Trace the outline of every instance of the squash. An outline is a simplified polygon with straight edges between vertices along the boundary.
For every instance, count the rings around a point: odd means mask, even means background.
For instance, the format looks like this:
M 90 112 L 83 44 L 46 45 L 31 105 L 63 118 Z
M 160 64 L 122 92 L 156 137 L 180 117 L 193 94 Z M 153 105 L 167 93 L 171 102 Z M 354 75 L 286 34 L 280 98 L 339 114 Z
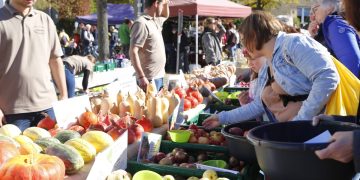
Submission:
M 0 134 L 14 138 L 15 137 L 21 134 L 21 130 L 15 125 L 11 124 L 5 124 L 7 125 L 3 125 L 0 129 Z
M 81 155 L 80 154 L 74 147 L 62 144 L 58 144 L 54 143 L 56 144 L 51 145 L 46 149 L 45 153 L 49 155 L 57 156 L 59 158 L 64 162 L 66 174 L 73 174 L 79 171 L 84 165 L 84 161 Z
M 180 100 L 179 96 L 175 93 L 173 91 L 170 96 L 166 96 L 169 102 L 169 106 L 168 113 L 170 117 L 173 113 L 173 112 L 178 105 L 179 105 L 180 101 Z
M 24 135 L 20 135 L 14 138 L 20 145 L 20 146 L 19 150 L 20 154 L 24 155 L 29 154 L 37 154 L 41 152 L 42 150 L 42 148 L 38 145 L 33 142 L 30 138 Z
M 146 88 L 146 96 L 147 98 L 153 96 L 153 97 L 156 96 L 157 93 L 157 89 L 155 84 L 153 83 L 149 83 Z
M 124 94 L 120 89 L 119 92 L 117 94 L 117 103 L 118 107 L 119 105 L 123 100 L 124 98 L 125 100 L 125 95 Z
M 34 141 L 40 138 L 51 137 L 51 134 L 46 130 L 42 128 L 36 127 L 30 127 L 26 129 L 25 129 L 23 133 L 23 135 L 24 135 L 30 138 Z
M 129 114 L 130 112 L 130 105 L 126 99 L 123 99 L 119 106 L 119 116 L 122 117 L 126 116 L 128 112 Z
M 144 102 L 145 102 L 146 99 L 146 95 L 144 91 L 138 86 L 137 88 L 137 92 L 135 94 L 136 97 Z
M 81 136 L 80 133 L 76 132 L 78 131 L 70 130 L 65 130 L 58 132 L 55 136 L 55 138 L 59 140 L 61 143 L 65 143 L 67 141 L 71 139 L 78 138 L 82 137 Z
M 19 155 L 20 154 L 17 148 L 13 143 L 6 141 L 0 141 L 0 169 L 2 165 L 2 164 L 6 162 L 8 160 L 15 156 Z
M 82 113 L 79 119 L 79 124 L 85 128 L 86 130 L 90 125 L 94 124 L 97 124 L 98 122 L 98 118 L 96 114 L 92 112 L 87 109 L 86 108 L 86 112 Z
M 142 106 L 144 105 L 144 101 L 143 101 L 139 99 L 135 99 L 134 104 L 134 111 L 133 118 L 134 116 L 137 120 L 138 119 L 142 118 L 143 112 Z
M 65 142 L 65 145 L 68 145 L 74 147 L 79 153 L 82 157 L 85 163 L 87 163 L 91 161 L 95 158 L 96 154 L 96 150 L 94 146 L 88 142 L 83 139 L 79 138 L 76 138 L 69 140 Z
M 42 152 L 45 152 L 46 148 L 55 143 L 61 143 L 58 139 L 51 137 L 46 137 L 44 138 L 40 138 L 35 141 L 35 143 L 41 147 L 42 148 Z
M 90 100 L 92 111 L 93 112 L 97 114 L 98 113 L 99 113 L 101 107 L 101 103 L 102 99 L 99 97 L 91 97 Z
M 36 154 L 34 155 L 22 155 L 16 156 L 9 160 L 4 164 L 0 170 L 0 179 L 3 180 L 57 180 L 61 180 L 65 178 L 65 167 L 63 162 L 58 157 L 42 154 Z
M 88 131 L 90 132 L 86 132 L 81 138 L 85 140 L 94 146 L 96 150 L 96 153 L 98 153 L 102 151 L 112 144 L 114 141 L 110 135 L 104 132 L 100 131 Z
M 129 173 L 124 170 L 121 169 L 114 171 L 109 175 L 107 176 L 106 180 L 131 180 L 132 177 L 130 173 Z
M 136 97 L 132 94 L 131 94 L 129 90 L 128 95 L 126 99 L 127 103 L 128 102 L 130 109 L 130 114 L 133 115 L 134 115 L 134 103 L 136 99 Z
M 168 122 L 169 114 L 168 115 L 169 106 L 169 102 L 167 98 L 165 97 L 161 97 L 161 105 L 162 109 L 161 107 L 162 113 L 162 123 L 165 124 Z
M 161 97 L 156 97 L 154 98 L 153 98 L 152 102 L 152 106 L 155 107 L 155 113 L 154 111 L 152 122 L 154 127 L 156 128 L 162 126 L 163 122 L 162 104 L 162 100 Z
M 104 92 L 101 103 L 100 112 L 106 113 L 110 111 L 113 113 L 118 114 L 119 112 L 116 101 L 111 98 L 108 91 L 104 90 Z
M 20 146 L 20 145 L 17 141 L 10 137 L 2 135 L 0 135 L 0 142 L 7 142 L 12 143 L 15 147 L 19 148 Z

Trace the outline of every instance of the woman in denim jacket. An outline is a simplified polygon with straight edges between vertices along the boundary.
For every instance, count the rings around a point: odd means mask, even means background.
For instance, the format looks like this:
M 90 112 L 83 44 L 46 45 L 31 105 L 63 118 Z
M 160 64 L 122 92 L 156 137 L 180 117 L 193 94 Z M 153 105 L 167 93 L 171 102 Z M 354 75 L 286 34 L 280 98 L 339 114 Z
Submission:
M 340 10 L 340 0 L 318 0 L 319 7 L 314 8 L 315 19 L 318 24 L 322 24 L 322 34 L 325 40 L 325 45 L 332 54 L 340 61 L 356 76 L 360 79 L 360 39 L 355 29 L 341 16 L 337 15 Z
M 260 92 L 251 103 L 236 109 L 226 112 L 222 112 L 216 115 L 213 115 L 204 121 L 203 125 L 207 128 L 217 127 L 221 124 L 231 124 L 252 119 L 266 113 L 271 121 L 310 120 L 317 115 L 323 110 L 331 95 L 335 90 L 339 82 L 339 76 L 330 54 L 327 49 L 310 37 L 300 34 L 287 34 L 281 31 L 283 27 L 276 18 L 265 12 L 255 12 L 246 18 L 240 28 L 243 38 L 242 42 L 248 50 L 250 55 L 254 58 L 265 56 L 268 61 L 260 71 L 258 82 Z M 288 119 L 279 119 L 285 116 L 277 116 L 275 111 L 269 110 L 265 97 L 270 94 L 263 91 L 274 86 L 282 90 L 284 94 L 277 94 L 279 99 L 283 102 L 284 107 L 291 106 L 296 103 L 297 109 Z

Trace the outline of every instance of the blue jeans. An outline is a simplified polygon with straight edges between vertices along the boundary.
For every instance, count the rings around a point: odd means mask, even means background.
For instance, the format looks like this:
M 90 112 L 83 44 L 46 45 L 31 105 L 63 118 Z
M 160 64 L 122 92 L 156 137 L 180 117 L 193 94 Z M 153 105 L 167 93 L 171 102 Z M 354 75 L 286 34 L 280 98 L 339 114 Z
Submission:
M 65 66 L 65 74 L 67 89 L 68 94 L 68 98 L 74 97 L 75 95 L 75 77 L 73 73 Z
M 41 113 L 43 112 L 48 114 L 49 116 L 50 117 L 55 120 L 55 117 L 54 112 L 52 108 L 48 108 L 50 109 L 42 110 L 44 111 L 26 113 L 16 114 L 5 115 L 6 123 L 9 124 L 13 124 L 17 126 L 21 131 L 24 131 L 26 128 L 34 126 L 37 126 L 38 122 L 44 118 L 46 117 L 42 114 Z
M 163 86 L 163 78 L 157 78 L 159 79 L 154 79 L 154 80 L 158 93 L 160 90 Z

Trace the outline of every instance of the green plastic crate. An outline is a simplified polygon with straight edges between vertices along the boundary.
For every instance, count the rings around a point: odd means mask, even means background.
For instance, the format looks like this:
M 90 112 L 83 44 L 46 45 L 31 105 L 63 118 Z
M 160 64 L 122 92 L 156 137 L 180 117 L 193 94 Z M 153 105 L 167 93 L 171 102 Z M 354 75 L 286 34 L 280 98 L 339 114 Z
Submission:
M 105 71 L 105 65 L 101 63 L 98 63 L 94 65 L 94 72 L 101 72 Z
M 238 108 L 238 106 L 228 105 L 220 104 L 216 103 L 214 104 L 210 104 L 209 107 L 210 113 L 212 113 L 212 114 L 216 112 L 227 111 L 234 110 L 232 109 Z
M 224 91 L 231 93 L 239 91 L 245 91 L 249 90 L 249 88 L 241 87 L 227 87 L 223 88 L 223 92 Z
M 212 115 L 213 114 L 205 113 L 200 113 L 199 115 L 194 117 L 195 118 L 190 119 L 185 122 L 186 125 L 194 124 L 198 126 L 201 126 L 203 121 L 208 117 Z
M 127 167 L 127 172 L 134 174 L 139 171 L 144 170 L 150 170 L 158 173 L 162 175 L 170 174 L 175 176 L 179 176 L 187 178 L 193 176 L 199 177 L 200 178 L 205 170 L 197 169 L 185 168 L 174 166 L 162 165 L 151 163 L 139 163 L 134 160 L 128 160 Z M 160 149 L 161 152 L 167 153 L 171 151 L 175 148 L 182 148 L 191 154 L 191 152 L 208 151 L 206 152 L 223 153 L 228 158 L 228 151 L 226 147 L 219 148 L 219 146 L 215 146 L 211 149 L 208 149 L 208 147 L 204 148 L 205 147 L 200 145 L 195 147 L 195 144 L 178 143 L 174 143 L 167 141 L 162 141 Z M 244 167 L 243 174 L 239 173 L 240 174 L 235 174 L 223 172 L 217 172 L 219 177 L 225 177 L 232 180 L 253 180 L 257 178 L 259 174 L 259 168 L 258 164 L 254 165 L 249 164 Z M 222 159 L 221 156 L 217 156 L 217 159 Z
M 105 66 L 107 71 L 114 70 L 116 66 L 116 64 L 114 63 L 106 63 Z

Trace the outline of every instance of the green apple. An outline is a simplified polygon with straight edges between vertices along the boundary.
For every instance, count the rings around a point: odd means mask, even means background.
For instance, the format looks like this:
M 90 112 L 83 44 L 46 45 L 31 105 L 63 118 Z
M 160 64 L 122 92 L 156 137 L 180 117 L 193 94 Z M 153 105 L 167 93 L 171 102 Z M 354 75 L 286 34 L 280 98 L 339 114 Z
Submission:
M 163 178 L 163 180 L 175 180 L 175 178 L 171 175 L 165 175 Z
M 193 177 L 190 177 L 186 180 L 199 180 L 199 178 L 192 176 Z
M 210 170 L 206 170 L 203 174 L 203 178 L 208 178 L 210 180 L 216 180 L 218 177 L 217 173 L 216 172 L 216 171 L 209 169 Z
M 215 180 L 230 180 L 227 178 L 221 177 L 217 179 Z

